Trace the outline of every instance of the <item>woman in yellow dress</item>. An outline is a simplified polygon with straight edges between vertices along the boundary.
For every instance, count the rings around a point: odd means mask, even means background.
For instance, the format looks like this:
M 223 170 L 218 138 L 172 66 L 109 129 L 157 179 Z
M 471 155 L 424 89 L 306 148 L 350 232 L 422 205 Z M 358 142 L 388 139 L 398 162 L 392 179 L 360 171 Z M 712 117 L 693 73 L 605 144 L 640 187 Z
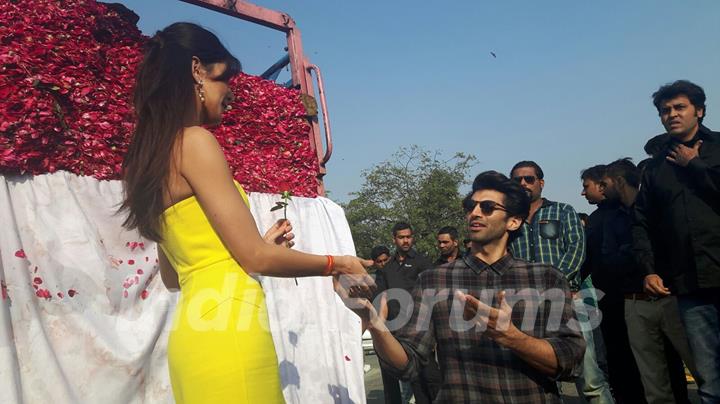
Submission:
M 168 358 L 173 393 L 177 403 L 283 403 L 277 359 L 269 328 L 264 295 L 259 283 L 248 273 L 285 277 L 344 275 L 354 286 L 356 293 L 367 293 L 374 284 L 363 268 L 372 263 L 350 256 L 328 256 L 305 254 L 285 248 L 292 240 L 291 225 L 286 221 L 277 222 L 262 238 L 258 233 L 243 190 L 233 179 L 222 151 L 214 136 L 200 125 L 219 124 L 226 107 L 234 99 L 227 82 L 242 70 L 239 61 L 229 53 L 214 34 L 195 24 L 175 23 L 160 31 L 151 39 L 138 73 L 134 101 L 137 118 L 135 133 L 124 162 L 125 199 L 121 208 L 128 212 L 125 227 L 137 229 L 143 237 L 159 242 L 158 255 L 162 280 L 169 289 L 180 289 L 181 293 L 168 343 Z

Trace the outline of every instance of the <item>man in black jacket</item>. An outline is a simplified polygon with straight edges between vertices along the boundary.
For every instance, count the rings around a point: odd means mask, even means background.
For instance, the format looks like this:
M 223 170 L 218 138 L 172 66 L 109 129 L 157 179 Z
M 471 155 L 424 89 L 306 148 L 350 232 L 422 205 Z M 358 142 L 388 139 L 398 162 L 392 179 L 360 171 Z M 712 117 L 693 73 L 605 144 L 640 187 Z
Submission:
M 386 292 L 388 311 L 388 320 L 400 323 L 408 321 L 412 310 L 412 300 L 409 293 L 414 289 L 419 274 L 433 266 L 430 260 L 413 248 L 414 240 L 413 230 L 410 224 L 403 222 L 398 222 L 392 227 L 393 240 L 396 249 L 395 253 L 383 268 L 376 271 L 377 296 Z M 414 383 L 404 383 L 400 385 L 400 381 L 385 370 L 381 370 L 381 374 L 384 388 L 385 402 L 389 404 L 402 403 L 407 403 L 414 394 L 416 403 L 430 403 L 439 389 L 440 375 L 436 362 L 431 360 L 418 381 Z M 406 295 L 408 299 L 404 300 L 402 295 Z M 407 303 L 403 308 L 402 302 Z
M 435 267 L 448 263 L 450 263 L 461 257 L 459 246 L 458 231 L 455 227 L 449 226 L 445 226 L 437 231 L 437 243 L 439 254 L 433 265 Z
M 720 403 L 720 201 L 720 134 L 711 131 L 701 124 L 706 112 L 704 90 L 693 83 L 682 80 L 661 87 L 652 97 L 668 136 L 646 167 L 634 210 L 633 236 L 634 254 L 643 271 L 645 292 L 656 297 L 675 295 L 678 299 L 678 304 L 698 373 L 698 391 L 703 403 Z
M 624 248 L 629 258 L 631 237 L 629 226 L 618 229 L 618 216 L 622 214 L 620 201 L 616 198 L 607 198 L 604 181 L 607 165 L 597 165 L 584 170 L 581 174 L 583 189 L 582 195 L 593 205 L 597 205 L 597 209 L 589 216 L 586 232 L 587 249 L 586 260 L 581 271 L 584 278 L 590 275 L 594 286 L 605 295 L 597 302 L 603 316 L 600 329 L 606 350 L 606 359 L 608 371 L 608 381 L 614 393 L 615 401 L 619 404 L 645 404 L 644 392 L 639 371 L 631 350 L 625 320 L 624 297 L 625 290 L 621 281 L 623 273 L 627 268 L 627 264 L 611 258 Z
M 624 377 L 629 377 L 630 364 L 637 365 L 641 372 L 635 371 L 635 377 L 641 376 L 647 403 L 689 403 L 683 361 L 687 363 L 691 371 L 695 374 L 694 362 L 681 321 L 675 295 L 658 298 L 643 292 L 643 272 L 633 259 L 631 230 L 632 226 L 631 211 L 637 197 L 641 171 L 628 159 L 620 159 L 608 165 L 603 180 L 606 201 L 615 205 L 615 209 L 606 218 L 602 240 L 600 265 L 604 274 L 602 284 L 608 285 L 608 296 L 600 303 L 607 302 L 614 306 L 614 301 L 619 303 L 617 316 L 607 317 L 608 312 L 603 308 L 603 330 L 611 337 L 608 346 L 613 346 L 614 359 L 622 357 L 625 368 L 620 370 Z M 625 379 L 626 387 L 630 389 L 630 383 Z M 629 402 L 641 402 L 637 399 Z

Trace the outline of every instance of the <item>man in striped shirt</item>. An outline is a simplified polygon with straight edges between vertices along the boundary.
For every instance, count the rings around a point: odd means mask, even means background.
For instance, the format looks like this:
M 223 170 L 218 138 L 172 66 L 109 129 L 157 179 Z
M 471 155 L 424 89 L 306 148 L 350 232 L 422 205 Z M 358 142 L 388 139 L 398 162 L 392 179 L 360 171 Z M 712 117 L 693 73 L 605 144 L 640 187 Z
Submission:
M 529 215 L 519 230 L 519 236 L 512 241 L 509 248 L 514 256 L 530 262 L 550 264 L 563 272 L 574 292 L 579 291 L 581 282 L 580 270 L 585 258 L 585 235 L 579 216 L 573 208 L 568 204 L 551 201 L 541 197 L 544 184 L 544 173 L 538 164 L 533 161 L 520 161 L 511 169 L 511 178 L 522 185 L 530 197 L 531 203 Z M 575 382 L 579 392 L 591 403 L 614 403 L 611 391 L 603 371 L 599 368 L 594 348 L 592 328 L 599 324 L 592 324 L 588 310 L 580 296 L 593 297 L 591 280 L 587 279 L 582 286 L 586 290 L 574 297 L 573 301 L 577 316 L 582 326 L 583 335 L 587 344 L 583 365 L 583 375 Z

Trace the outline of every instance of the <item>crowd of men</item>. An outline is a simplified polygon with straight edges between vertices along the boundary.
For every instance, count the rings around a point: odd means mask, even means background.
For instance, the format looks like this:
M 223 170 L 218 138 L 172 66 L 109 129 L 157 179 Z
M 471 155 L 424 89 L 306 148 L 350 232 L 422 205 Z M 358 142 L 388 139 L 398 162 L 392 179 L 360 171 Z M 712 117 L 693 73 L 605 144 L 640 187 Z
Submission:
M 378 290 L 372 301 L 344 294 L 349 306 L 361 316 L 371 333 L 381 366 L 386 403 L 406 403 L 414 395 L 416 403 L 445 402 L 561 402 L 560 381 L 574 381 L 580 394 L 590 403 L 688 403 L 685 368 L 694 376 L 702 403 L 720 403 L 720 134 L 701 125 L 706 114 L 704 90 L 691 82 L 682 80 L 660 87 L 652 98 L 666 132 L 650 140 L 644 150 L 651 156 L 636 166 L 628 157 L 581 171 L 582 194 L 595 209 L 584 221 L 571 205 L 543 198 L 544 172 L 534 161 L 520 161 L 511 168 L 509 177 L 491 170 L 478 175 L 463 202 L 467 228 L 462 242 L 456 228 L 444 227 L 437 231 L 438 257 L 434 262 L 413 249 L 413 230 L 409 223 L 396 223 L 392 230 L 394 250 L 379 245 L 371 251 Z

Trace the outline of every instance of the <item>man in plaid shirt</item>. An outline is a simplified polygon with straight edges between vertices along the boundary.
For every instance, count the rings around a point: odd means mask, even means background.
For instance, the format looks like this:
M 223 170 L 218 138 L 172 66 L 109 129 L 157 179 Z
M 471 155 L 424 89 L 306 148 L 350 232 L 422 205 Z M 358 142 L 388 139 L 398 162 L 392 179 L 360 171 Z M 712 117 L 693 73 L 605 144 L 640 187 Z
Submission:
M 531 262 L 537 262 L 550 263 L 564 273 L 574 290 L 578 290 L 580 285 L 579 272 L 585 258 L 585 239 L 583 227 L 579 217 L 575 210 L 570 205 L 548 200 L 542 197 L 542 192 L 544 185 L 544 175 L 542 169 L 534 161 L 521 161 L 515 165 L 511 171 L 511 178 L 523 186 L 531 197 L 531 204 L 529 216 L 519 231 L 519 235 L 510 245 L 510 249 L 515 256 Z
M 595 350 L 593 327 L 599 325 L 592 323 L 588 309 L 595 310 L 597 303 L 591 278 L 581 279 L 580 270 L 585 258 L 585 236 L 583 227 L 578 214 L 570 205 L 541 198 L 544 185 L 544 173 L 538 164 L 532 161 L 520 161 L 511 169 L 511 178 L 525 189 L 531 200 L 529 215 L 518 231 L 519 235 L 511 242 L 510 249 L 514 256 L 530 262 L 547 263 L 559 269 L 567 279 L 573 292 L 583 289 L 582 293 L 574 296 L 573 303 L 582 327 L 583 335 L 587 344 L 582 373 L 576 382 L 576 387 L 586 400 L 593 404 L 611 404 L 615 402 L 604 373 L 599 367 Z M 595 306 L 587 307 L 581 297 L 589 297 L 595 302 Z
M 531 263 L 513 257 L 506 248 L 509 240 L 528 214 L 529 198 L 521 187 L 500 173 L 491 171 L 479 174 L 473 185 L 473 190 L 463 201 L 472 246 L 470 253 L 453 262 L 422 272 L 412 293 L 413 309 L 408 321 L 399 325 L 386 322 L 387 305 L 385 299 L 399 298 L 390 294 L 380 296 L 379 313 L 370 302 L 338 287 L 338 292 L 349 307 L 361 316 L 364 326 L 370 330 L 381 365 L 405 381 L 415 379 L 435 346 L 444 381 L 435 402 L 513 403 L 562 403 L 555 381 L 572 379 L 578 374 L 585 347 L 572 307 L 570 288 L 563 274 L 549 264 Z

